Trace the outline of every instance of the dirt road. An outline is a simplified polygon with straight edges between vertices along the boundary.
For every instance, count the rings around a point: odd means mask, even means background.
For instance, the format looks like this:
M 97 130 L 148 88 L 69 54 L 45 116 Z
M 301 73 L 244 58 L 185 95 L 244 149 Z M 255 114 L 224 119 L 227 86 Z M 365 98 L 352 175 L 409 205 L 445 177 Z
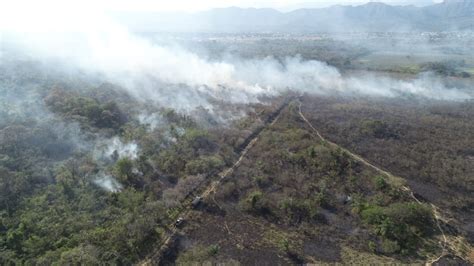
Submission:
M 233 173 L 233 172 L 241 163 L 243 159 L 258 140 L 258 138 L 264 129 L 275 124 L 280 117 L 282 112 L 288 105 L 291 101 L 290 97 L 275 111 L 265 123 L 264 127 L 258 129 L 252 134 L 250 139 L 246 140 L 246 144 L 244 148 L 240 150 L 240 155 L 236 162 L 230 167 L 222 171 L 218 175 L 219 179 L 213 181 L 206 187 L 203 190 L 199 195 L 202 199 L 206 199 L 211 193 L 215 191 L 222 181 L 224 179 Z M 159 265 L 161 259 L 164 254 L 170 247 L 173 243 L 174 238 L 180 230 L 179 228 L 175 227 L 174 223 L 167 226 L 169 230 L 166 234 L 167 234 L 163 243 L 158 250 L 153 253 L 153 255 L 137 264 L 139 265 Z M 183 203 L 183 208 L 177 216 L 182 218 L 186 221 L 190 216 L 192 205 L 185 200 Z
M 276 123 L 280 117 L 282 112 L 288 105 L 291 102 L 288 100 L 272 114 L 271 119 L 266 121 L 265 126 L 252 134 L 250 139 L 247 140 L 245 148 L 241 149 L 239 157 L 233 165 L 219 173 L 217 179 L 209 183 L 202 191 L 199 196 L 205 199 L 215 192 L 223 180 L 232 174 L 235 169 L 239 166 L 249 151 L 256 143 L 262 131 L 266 128 Z M 309 121 L 303 114 L 301 109 L 302 103 L 298 101 L 299 105 L 298 114 L 311 129 L 316 137 L 334 148 L 340 149 L 345 152 L 354 159 L 367 166 L 373 169 L 377 172 L 387 177 L 392 184 L 397 185 L 406 192 L 417 202 L 421 204 L 409 187 L 405 185 L 404 179 L 396 176 L 371 163 L 367 160 L 356 154 L 323 137 L 319 132 Z M 431 204 L 431 206 L 437 226 L 441 233 L 442 237 L 440 244 L 442 248 L 442 254 L 428 261 L 427 264 L 430 265 L 435 263 L 445 256 L 451 253 L 457 253 L 458 256 L 460 252 L 451 252 L 457 250 L 454 243 L 448 239 L 441 225 L 442 221 L 444 224 L 448 221 L 442 217 L 440 209 Z M 139 265 L 159 265 L 160 261 L 165 253 L 173 244 L 175 236 L 179 233 L 180 229 L 174 226 L 175 225 L 170 223 L 168 232 L 163 243 L 157 251 L 151 256 L 145 260 L 139 263 Z M 179 212 L 178 216 L 186 219 L 190 218 L 192 208 L 190 202 L 183 201 L 183 209 Z

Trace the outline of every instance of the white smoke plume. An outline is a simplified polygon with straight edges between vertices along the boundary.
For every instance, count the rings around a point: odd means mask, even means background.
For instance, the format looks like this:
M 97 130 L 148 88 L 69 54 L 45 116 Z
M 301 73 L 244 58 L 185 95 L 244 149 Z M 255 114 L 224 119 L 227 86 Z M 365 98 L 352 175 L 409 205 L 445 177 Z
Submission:
M 113 176 L 103 174 L 99 176 L 92 182 L 98 186 L 103 189 L 109 192 L 115 193 L 121 191 L 123 187 Z
M 167 121 L 166 120 L 162 115 L 158 113 L 154 113 L 150 114 L 143 113 L 138 115 L 138 119 L 140 124 L 145 125 L 151 130 L 155 130 L 154 129 L 163 127 L 167 125 Z
M 257 96 L 263 94 L 275 94 L 288 89 L 313 93 L 322 93 L 357 94 L 393 97 L 401 95 L 413 95 L 442 100 L 470 100 L 472 96 L 453 88 L 449 89 L 437 80 L 429 76 L 423 75 L 412 81 L 402 81 L 374 76 L 354 77 L 345 77 L 335 68 L 314 60 L 305 61 L 298 57 L 289 57 L 281 62 L 272 58 L 260 60 L 246 60 L 229 57 L 223 60 L 211 61 L 178 47 L 154 45 L 151 41 L 132 34 L 101 12 L 87 12 L 87 17 L 70 6 L 53 12 L 26 12 L 33 18 L 24 19 L 6 15 L 0 22 L 0 29 L 3 33 L 5 46 L 27 54 L 34 58 L 48 62 L 59 61 L 90 73 L 103 75 L 109 80 L 125 87 L 133 95 L 142 100 L 154 100 L 174 108 L 191 110 L 200 105 L 212 110 L 206 99 L 210 96 L 230 102 L 257 102 Z
M 109 161 L 112 160 L 116 160 L 122 158 L 128 158 L 133 160 L 137 158 L 139 149 L 137 144 L 133 142 L 124 143 L 117 137 L 113 137 L 113 138 L 105 140 L 99 143 L 96 147 L 94 153 L 96 159 Z

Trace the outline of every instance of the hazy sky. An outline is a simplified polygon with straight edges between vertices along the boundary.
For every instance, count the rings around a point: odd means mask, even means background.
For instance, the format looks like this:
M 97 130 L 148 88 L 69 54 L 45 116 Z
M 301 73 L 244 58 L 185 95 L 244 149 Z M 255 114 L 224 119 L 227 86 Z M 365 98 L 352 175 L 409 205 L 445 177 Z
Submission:
M 190 12 L 220 7 L 238 6 L 239 7 L 268 7 L 280 9 L 287 9 L 292 7 L 305 6 L 321 7 L 339 4 L 362 4 L 372 1 L 364 0 L 171 0 L 173 1 L 162 0 L 65 0 L 0 0 L 0 5 L 1 9 L 6 10 L 13 8 L 19 10 L 23 10 L 28 9 L 32 11 L 36 11 L 44 9 L 53 9 L 57 6 L 68 6 L 80 10 L 94 9 L 105 10 L 154 11 L 186 11 Z M 394 4 L 414 4 L 432 2 L 440 2 L 443 0 L 380 0 L 377 2 L 382 2 Z
M 157 10 L 168 10 L 191 11 L 202 10 L 219 7 L 227 7 L 231 6 L 246 7 L 268 7 L 280 9 L 286 9 L 290 7 L 307 5 L 317 7 L 324 7 L 339 4 L 363 4 L 369 2 L 382 2 L 396 4 L 411 4 L 417 2 L 440 2 L 443 0 L 371 0 L 373 1 L 365 0 L 176 0 L 170 1 L 136 0 L 128 0 L 108 1 L 108 0 L 104 2 L 111 2 L 110 5 L 120 9 L 130 10 L 131 9 L 148 10 L 152 9 Z
M 246 7 L 258 7 L 285 8 L 293 6 L 305 5 L 318 6 L 324 7 L 339 4 L 363 4 L 371 1 L 367 0 L 175 0 L 171 1 L 143 0 L 104 0 L 105 7 L 113 7 L 118 9 L 133 10 L 164 10 L 168 11 L 172 10 L 187 11 L 191 11 L 202 10 L 219 7 L 227 7 L 231 6 Z M 420 1 L 421 0 L 380 0 L 378 2 L 393 3 L 408 3 Z M 441 0 L 434 0 L 434 2 L 438 2 Z M 425 0 L 422 2 L 430 1 L 432 0 Z M 378 1 L 371 0 L 374 2 Z
M 108 21 L 102 21 L 104 12 L 117 11 L 177 11 L 192 12 L 214 8 L 235 6 L 242 7 L 268 7 L 286 11 L 303 7 L 318 7 L 329 6 L 337 4 L 362 4 L 370 1 L 362 0 L 170 0 L 172 1 L 164 0 L 0 0 L 0 31 L 7 30 L 20 32 L 43 31 L 82 30 L 96 28 L 100 25 L 106 25 Z M 414 4 L 435 2 L 439 2 L 442 0 L 379 0 L 386 3 L 393 4 Z

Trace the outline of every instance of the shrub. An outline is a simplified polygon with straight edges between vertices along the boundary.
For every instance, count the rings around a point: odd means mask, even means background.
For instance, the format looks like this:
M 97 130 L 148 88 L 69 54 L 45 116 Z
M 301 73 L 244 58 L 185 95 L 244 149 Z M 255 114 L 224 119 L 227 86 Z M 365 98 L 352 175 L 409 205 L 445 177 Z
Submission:
M 208 252 L 210 256 L 214 256 L 217 255 L 218 252 L 220 248 L 219 245 L 215 244 L 214 245 L 210 245 L 208 249 Z
M 304 219 L 313 219 L 317 214 L 316 204 L 313 204 L 309 201 L 304 201 L 296 199 L 290 198 L 286 198 L 279 202 L 279 206 L 284 212 L 290 220 L 297 223 Z
M 261 188 L 265 187 L 271 184 L 270 180 L 267 178 L 269 177 L 258 176 L 256 176 L 253 178 L 257 185 Z
M 372 206 L 362 210 L 361 215 L 363 221 L 368 224 L 379 224 L 387 217 L 384 213 L 384 209 L 382 207 L 376 206 Z
M 375 253 L 377 249 L 377 247 L 375 243 L 376 242 L 370 241 L 369 240 L 368 247 L 370 252 Z
M 403 251 L 410 251 L 415 248 L 419 241 L 420 237 L 427 235 L 430 231 L 433 219 L 431 211 L 429 207 L 415 203 L 395 203 L 387 207 L 373 206 L 366 206 L 361 213 L 361 217 L 364 222 L 372 226 L 375 233 L 383 238 L 383 241 L 387 241 L 382 248 L 386 253 L 393 253 Z
M 225 182 L 217 192 L 216 196 L 220 199 L 222 200 L 226 200 L 232 197 L 237 196 L 237 187 L 235 183 L 233 182 Z
M 196 246 L 195 246 L 190 249 L 185 251 L 183 254 L 178 257 L 176 261 L 176 265 L 193 265 L 204 262 L 208 259 L 209 259 L 210 255 L 209 251 L 206 247 L 200 245 Z
M 257 208 L 257 206 L 259 202 L 262 198 L 263 196 L 262 192 L 258 191 L 254 191 L 249 194 L 246 200 L 250 205 L 253 209 Z
M 378 190 L 384 190 L 388 185 L 383 176 L 376 176 L 375 179 L 375 185 Z
M 287 238 L 283 238 L 282 240 L 281 238 L 280 245 L 280 249 L 284 252 L 289 253 L 291 249 L 290 248 L 290 242 Z
M 133 161 L 130 159 L 125 157 L 125 158 L 120 159 L 116 162 L 115 169 L 117 176 L 121 179 L 119 180 L 126 183 L 130 183 L 133 175 L 132 171 L 133 167 Z
M 252 212 L 254 212 L 262 214 L 266 214 L 271 213 L 271 212 L 268 201 L 265 199 L 263 193 L 259 191 L 254 191 L 252 192 L 251 192 L 239 203 L 241 208 L 245 211 Z
M 210 174 L 214 171 L 216 171 L 220 170 L 224 166 L 224 162 L 223 161 L 220 157 L 216 156 L 205 156 L 188 162 L 186 165 L 185 170 L 186 168 L 186 173 L 193 175 L 202 174 Z
M 397 253 L 400 251 L 400 247 L 397 241 L 387 240 L 389 239 L 385 239 L 382 241 L 382 245 L 381 247 L 383 252 L 389 254 Z
M 361 133 L 364 135 L 371 136 L 377 138 L 383 139 L 392 138 L 396 138 L 397 134 L 391 129 L 387 123 L 382 121 L 376 120 L 366 120 L 362 122 Z

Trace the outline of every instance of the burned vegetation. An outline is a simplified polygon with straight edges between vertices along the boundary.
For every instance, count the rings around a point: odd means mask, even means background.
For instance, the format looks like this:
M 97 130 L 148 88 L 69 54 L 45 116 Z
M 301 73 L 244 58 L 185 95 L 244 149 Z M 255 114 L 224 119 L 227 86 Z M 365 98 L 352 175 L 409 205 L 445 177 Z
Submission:
M 418 202 L 387 176 L 363 164 L 342 150 L 332 147 L 315 135 L 299 115 L 296 102 L 292 102 L 282 113 L 278 120 L 260 134 L 256 143 L 233 173 L 224 179 L 210 196 L 205 199 L 201 207 L 192 211 L 188 225 L 177 236 L 177 240 L 163 258 L 165 263 L 216 262 L 251 264 L 290 264 L 336 262 L 370 263 L 376 261 L 390 263 L 420 262 L 441 252 L 437 238 L 441 233 L 435 225 L 435 220 L 430 205 Z
M 329 97 L 323 98 L 308 97 L 305 102 L 304 111 L 309 114 L 309 118 L 321 131 L 329 139 L 359 154 L 387 170 L 406 179 L 409 185 L 420 198 L 438 205 L 447 211 L 449 215 L 456 218 L 466 237 L 473 240 L 472 221 L 473 191 L 474 168 L 472 152 L 474 148 L 474 124 L 472 120 L 474 113 L 472 101 L 467 101 L 458 103 L 450 102 L 434 102 L 410 99 L 401 100 L 377 99 L 345 99 Z

